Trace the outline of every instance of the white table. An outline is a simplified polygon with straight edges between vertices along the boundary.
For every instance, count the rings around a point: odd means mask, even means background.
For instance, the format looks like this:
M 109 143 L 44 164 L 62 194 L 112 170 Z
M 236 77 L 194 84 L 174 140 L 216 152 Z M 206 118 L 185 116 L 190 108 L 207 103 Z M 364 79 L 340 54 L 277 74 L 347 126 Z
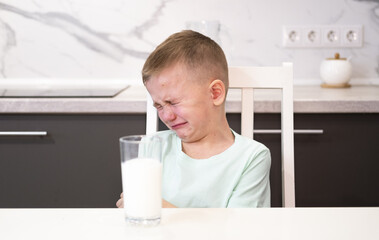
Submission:
M 347 240 L 351 239 L 368 240 L 379 240 L 379 208 L 295 208 L 291 209 L 279 208 L 269 209 L 162 209 L 162 221 L 159 226 L 147 228 L 130 226 L 125 223 L 122 209 L 0 209 L 0 240 L 6 240 L 21 239 L 25 240 L 58 239 L 109 239 L 113 240 L 124 239 L 190 239 L 194 240 L 203 239 L 288 239 Z

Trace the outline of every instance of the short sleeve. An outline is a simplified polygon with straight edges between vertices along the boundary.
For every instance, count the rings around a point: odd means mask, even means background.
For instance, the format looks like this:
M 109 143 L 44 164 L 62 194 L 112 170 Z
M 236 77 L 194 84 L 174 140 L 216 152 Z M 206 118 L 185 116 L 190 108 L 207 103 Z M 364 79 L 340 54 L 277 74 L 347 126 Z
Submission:
M 237 184 L 233 190 L 228 202 L 227 207 L 230 208 L 239 208 L 262 207 L 271 207 L 270 194 L 270 187 L 269 176 L 271 164 L 271 157 L 269 149 L 262 145 L 262 150 L 261 150 L 252 156 L 250 158 L 247 165 L 241 175 Z

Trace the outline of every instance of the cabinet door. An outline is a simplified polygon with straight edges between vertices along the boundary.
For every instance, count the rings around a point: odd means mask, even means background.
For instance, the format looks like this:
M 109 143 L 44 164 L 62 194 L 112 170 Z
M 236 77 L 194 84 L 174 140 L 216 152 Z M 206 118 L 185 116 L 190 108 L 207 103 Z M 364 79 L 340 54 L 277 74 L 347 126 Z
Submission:
M 0 207 L 20 207 L 24 208 L 33 207 L 114 207 L 121 191 L 121 177 L 119 147 L 119 138 L 124 135 L 141 134 L 145 133 L 145 115 L 0 115 L 0 131 L 47 131 L 48 135 L 43 137 L 23 136 L 0 136 Z
M 295 129 L 322 129 L 324 134 L 295 134 L 295 172 L 296 206 L 301 207 L 350 207 L 379 206 L 379 150 L 379 114 L 295 114 Z M 281 155 L 280 134 L 255 134 L 255 139 L 264 144 L 270 149 L 272 157 L 272 163 L 270 175 L 271 187 L 271 202 L 273 207 L 281 207 Z M 255 114 L 255 129 L 280 129 L 280 114 Z M 235 131 L 240 132 L 240 114 L 228 114 L 229 123 Z
M 324 130 L 323 135 L 295 135 L 295 155 L 296 189 L 297 206 L 302 207 L 314 206 L 321 207 L 352 207 L 379 206 L 379 114 L 295 114 L 295 126 L 298 128 L 315 128 Z

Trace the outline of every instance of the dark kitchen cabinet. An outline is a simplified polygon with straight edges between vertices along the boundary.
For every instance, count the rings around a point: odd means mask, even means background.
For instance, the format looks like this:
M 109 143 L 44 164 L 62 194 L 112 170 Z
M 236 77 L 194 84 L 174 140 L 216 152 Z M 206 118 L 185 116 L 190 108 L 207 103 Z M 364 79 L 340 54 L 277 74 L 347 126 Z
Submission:
M 49 135 L 42 137 L 29 136 L 25 137 L 17 136 L 13 137 L 5 136 L 0 136 L 0 208 L 7 207 L 20 207 L 24 208 L 39 207 L 114 207 L 121 190 L 121 175 L 118 139 L 122 136 L 133 134 L 141 134 L 145 132 L 143 115 L 0 115 L 0 131 L 47 131 Z
M 114 207 L 121 190 L 121 177 L 118 139 L 125 135 L 145 133 L 145 114 L 110 115 L 24 114 L 20 115 L 2 114 L 0 118 L 0 131 L 47 131 L 49 135 L 42 137 L 19 137 L 0 136 L 0 208 L 9 207 Z M 324 129 L 324 134 L 295 134 L 295 157 L 296 199 L 298 207 L 379 206 L 379 125 L 379 114 L 295 114 L 295 129 Z M 272 206 L 281 206 L 280 134 L 256 134 L 255 138 L 270 148 L 272 156 L 271 180 Z M 280 129 L 280 114 L 256 114 L 255 126 L 259 129 Z M 231 127 L 238 132 L 240 131 L 240 114 L 227 114 Z
M 360 207 L 379 206 L 379 114 L 374 114 L 295 114 L 294 123 L 296 129 L 322 129 L 324 134 L 295 134 L 295 173 L 296 207 Z M 281 193 L 280 134 L 256 134 L 255 139 L 263 143 L 270 148 L 272 156 L 271 180 L 272 206 L 281 206 Z M 280 114 L 256 114 L 255 129 L 280 129 Z M 238 114 L 229 115 L 229 121 L 236 130 L 240 131 L 240 118 Z

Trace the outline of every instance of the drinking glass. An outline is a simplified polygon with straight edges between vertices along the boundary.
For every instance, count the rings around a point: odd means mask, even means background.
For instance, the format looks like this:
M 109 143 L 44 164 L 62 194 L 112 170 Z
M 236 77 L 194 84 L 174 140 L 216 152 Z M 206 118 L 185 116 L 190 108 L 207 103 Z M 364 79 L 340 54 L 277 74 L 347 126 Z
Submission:
M 148 226 L 160 224 L 161 216 L 162 201 L 161 194 L 162 170 L 161 156 L 162 146 L 161 138 L 155 136 L 137 135 L 132 136 L 127 136 L 120 138 L 121 165 L 122 175 L 122 183 L 124 198 L 124 208 L 126 221 L 133 225 L 141 225 Z

